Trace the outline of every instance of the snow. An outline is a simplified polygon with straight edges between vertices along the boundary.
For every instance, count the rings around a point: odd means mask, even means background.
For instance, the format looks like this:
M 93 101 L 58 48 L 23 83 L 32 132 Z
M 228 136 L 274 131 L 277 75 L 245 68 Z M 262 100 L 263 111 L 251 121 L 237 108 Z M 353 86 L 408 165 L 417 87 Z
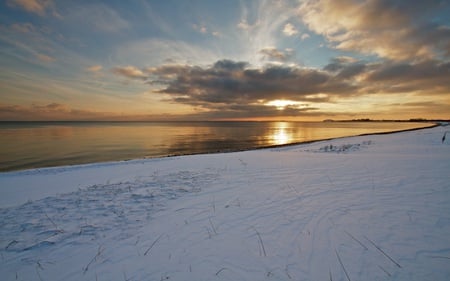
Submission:
M 3 280 L 347 280 L 450 280 L 450 141 L 441 139 L 449 127 L 440 127 L 386 135 L 360 136 L 278 148 L 231 153 L 200 155 L 40 169 L 0 174 L 0 275 Z

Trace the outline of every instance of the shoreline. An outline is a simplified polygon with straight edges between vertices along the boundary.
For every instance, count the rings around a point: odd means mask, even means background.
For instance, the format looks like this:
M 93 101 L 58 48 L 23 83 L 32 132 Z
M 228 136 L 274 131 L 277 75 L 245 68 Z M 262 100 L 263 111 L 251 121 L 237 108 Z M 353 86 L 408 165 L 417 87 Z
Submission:
M 353 135 L 333 138 L 320 139 L 316 140 L 289 143 L 285 144 L 266 146 L 261 147 L 257 147 L 249 149 L 241 150 L 242 151 L 248 151 L 265 149 L 280 148 L 293 146 L 306 144 L 310 144 L 325 141 L 337 140 L 345 138 L 349 138 L 362 136 L 379 135 L 388 135 L 398 133 L 413 131 L 425 129 L 429 129 L 440 126 L 442 125 L 436 123 L 426 127 L 423 127 L 415 128 L 399 130 L 382 132 L 374 133 L 369 133 Z M 232 152 L 240 152 L 238 151 L 229 151 Z M 226 152 L 217 152 L 220 153 L 228 153 Z
M 29 168 L 5 170 L 0 171 L 0 175 L 11 173 L 23 173 L 37 171 L 44 171 L 48 169 L 66 169 L 89 166 L 94 165 L 114 165 L 126 162 L 139 161 L 143 161 L 151 159 L 160 159 L 189 156 L 200 155 L 221 154 L 260 150 L 281 148 L 314 143 L 318 142 L 336 140 L 344 138 L 375 135 L 385 135 L 425 129 L 430 129 L 435 127 L 442 126 L 440 122 L 430 123 L 422 122 L 429 125 L 428 126 L 390 131 L 370 133 L 353 135 L 339 137 L 319 139 L 313 140 L 296 142 L 274 145 L 249 147 L 240 149 L 239 148 L 233 149 L 223 149 L 219 150 L 194 153 L 180 153 L 165 155 L 141 157 L 118 160 L 82 163 L 78 164 L 73 164 L 50 166 L 46 166 Z

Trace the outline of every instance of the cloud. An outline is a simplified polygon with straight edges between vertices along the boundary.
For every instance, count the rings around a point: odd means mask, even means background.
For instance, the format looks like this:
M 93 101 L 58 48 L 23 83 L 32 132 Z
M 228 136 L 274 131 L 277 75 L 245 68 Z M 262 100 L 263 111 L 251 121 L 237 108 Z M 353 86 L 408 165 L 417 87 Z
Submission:
M 15 23 L 11 25 L 11 29 L 16 32 L 27 34 L 32 33 L 34 33 L 36 30 L 35 26 L 30 23 Z
M 285 51 L 281 51 L 273 47 L 268 47 L 260 50 L 259 53 L 264 57 L 262 58 L 271 61 L 273 61 L 284 62 L 290 59 L 294 54 L 294 50 L 292 49 L 286 49 Z
M 304 40 L 310 38 L 310 35 L 307 33 L 303 33 L 301 36 L 301 40 Z
M 55 58 L 44 54 L 38 54 L 40 53 L 36 54 L 36 58 L 40 61 L 46 63 L 48 63 L 56 61 L 56 59 Z
M 114 67 L 112 70 L 113 73 L 127 78 L 136 79 L 145 79 L 147 76 L 143 71 L 133 66 L 125 66 L 121 67 Z
M 350 79 L 355 78 L 358 74 L 362 74 L 365 69 L 366 71 L 366 64 L 355 59 L 351 57 L 342 56 L 331 59 L 330 63 L 324 67 L 324 70 L 334 73 L 336 78 L 341 79 Z
M 244 19 L 240 21 L 237 25 L 238 28 L 243 30 L 247 30 L 251 28 L 252 26 L 249 24 L 248 24 L 247 20 Z
M 349 1 L 345 0 L 326 0 L 318 1 L 308 0 L 302 3 L 299 10 L 301 19 L 309 29 L 324 36 L 337 49 L 349 51 L 355 51 L 366 54 L 375 54 L 382 58 L 395 60 L 430 59 L 444 56 L 449 59 L 450 51 L 450 27 L 433 21 L 433 16 L 441 10 L 449 6 L 448 2 L 435 0 L 425 1 L 395 0 L 397 1 L 377 0 Z
M 149 81 L 160 84 L 162 88 L 156 92 L 166 94 L 172 102 L 186 104 L 210 110 L 220 105 L 227 107 L 241 105 L 252 106 L 267 101 L 278 99 L 285 99 L 302 102 L 309 102 L 316 99 L 310 95 L 319 94 L 345 94 L 354 90 L 353 86 L 344 81 L 335 80 L 328 72 L 319 70 L 294 67 L 270 66 L 263 68 L 250 68 L 247 62 L 236 62 L 228 60 L 221 60 L 208 67 L 189 66 L 185 65 L 154 68 L 149 74 Z
M 206 34 L 205 35 L 209 34 L 213 36 L 218 37 L 220 36 L 220 32 L 216 31 L 212 31 L 205 26 L 206 25 L 200 24 L 193 24 L 192 27 L 194 30 L 202 34 Z
M 384 100 L 390 96 L 403 94 L 406 99 L 415 95 L 416 101 L 420 96 L 423 102 L 430 101 L 435 98 L 443 99 L 450 94 L 450 85 L 447 80 L 450 75 L 450 64 L 432 60 L 411 63 L 390 61 L 366 62 L 349 57 L 341 56 L 333 59 L 322 69 L 309 68 L 292 65 L 267 65 L 263 67 L 252 67 L 248 62 L 227 60 L 220 60 L 209 66 L 181 65 L 174 64 L 142 69 L 131 67 L 114 68 L 116 74 L 145 81 L 153 88 L 152 92 L 163 97 L 166 102 L 191 106 L 199 112 L 198 117 L 214 116 L 218 118 L 237 117 L 277 116 L 298 116 L 326 114 L 326 108 L 336 107 L 345 108 L 340 105 L 343 101 L 354 101 L 361 98 L 370 100 L 372 96 Z M 293 102 L 281 110 L 275 111 L 276 107 L 268 107 L 267 104 L 275 100 L 285 100 Z M 446 103 L 443 107 L 449 108 L 450 104 Z M 276 50 L 269 50 L 273 52 L 277 55 Z
M 46 14 L 46 10 L 49 6 L 51 3 L 51 1 L 45 0 L 8 0 L 7 2 L 9 6 L 13 7 L 17 7 L 23 9 L 28 12 L 37 14 L 41 16 L 43 16 Z
M 56 103 L 52 103 L 44 105 L 33 104 L 30 106 L 16 105 L 12 105 L 0 104 L 0 120 L 11 120 L 15 121 L 34 120 L 65 120 L 73 118 L 77 116 L 83 118 L 92 115 L 87 111 L 73 110 L 68 106 L 64 104 Z
M 290 23 L 287 23 L 284 27 L 282 32 L 287 36 L 292 36 L 296 34 L 298 34 L 298 30 L 295 27 L 295 26 Z
M 414 63 L 416 64 L 408 63 L 386 63 L 378 65 L 377 69 L 370 73 L 368 80 L 373 81 L 410 81 L 412 82 L 420 80 L 441 79 L 450 77 L 450 63 L 446 63 L 435 61 L 423 61 L 425 62 Z
M 102 65 L 93 65 L 91 66 L 86 68 L 87 71 L 94 73 L 100 72 L 103 68 Z
M 406 100 L 403 102 L 390 104 L 389 106 L 393 112 L 397 114 L 401 114 L 406 115 L 411 117 L 409 118 L 424 118 L 420 115 L 423 111 L 435 117 L 428 118 L 430 119 L 433 118 L 440 119 L 448 118 L 449 114 L 449 110 L 450 104 L 447 102 L 425 101 L 417 102 L 409 102 Z
M 0 120 L 5 121 L 78 121 L 89 121 L 94 120 L 103 121 L 112 120 L 110 121 L 118 120 L 122 121 L 161 120 L 173 120 L 174 117 L 170 115 L 140 115 L 126 114 L 114 112 L 107 112 L 90 110 L 73 108 L 66 104 L 56 103 L 23 105 L 1 104 L 0 102 Z
M 450 83 L 447 81 L 450 76 L 450 62 L 443 62 L 431 60 L 414 63 L 398 62 L 386 62 L 369 65 L 365 80 L 369 92 L 382 92 L 386 93 L 393 92 L 414 92 L 425 95 L 450 95 Z
M 60 14 L 56 11 L 56 9 L 52 0 L 7 0 L 7 5 L 11 7 L 16 8 L 22 9 L 30 13 L 32 13 L 36 14 L 40 16 L 45 16 L 49 12 L 51 12 L 51 16 L 52 15 L 57 18 L 62 18 Z
M 280 118 L 304 116 L 320 116 L 325 115 L 317 110 L 317 108 L 306 106 L 301 108 L 297 107 L 288 106 L 281 110 L 277 109 L 276 107 L 257 104 L 233 104 L 231 105 L 217 105 L 207 111 L 202 111 L 184 116 L 187 120 L 200 120 L 235 119 L 258 119 L 265 118 L 263 119 Z
M 107 112 L 90 110 L 73 108 L 68 105 L 59 103 L 40 104 L 22 105 L 4 104 L 0 103 L 0 120 L 5 121 L 85 121 L 134 121 L 157 120 L 165 121 L 174 120 L 179 120 L 180 117 L 176 115 L 166 114 L 126 114 L 114 112 Z M 195 115 L 190 118 L 195 119 Z
M 208 32 L 208 28 L 207 30 L 206 26 L 202 25 L 194 24 L 192 26 L 194 30 L 195 30 L 203 34 L 209 33 Z
M 434 60 L 424 60 L 416 62 L 383 61 L 375 62 L 369 62 L 359 61 L 350 57 L 338 57 L 331 60 L 329 64 L 322 69 L 333 75 L 335 79 L 345 80 L 357 86 L 359 95 L 378 93 L 384 94 L 397 93 L 431 95 L 450 95 L 450 83 L 448 83 L 448 77 L 450 77 L 450 62 L 445 62 Z
M 42 106 L 34 104 L 33 103 L 32 108 L 34 111 L 47 112 L 66 112 L 70 111 L 69 107 L 67 105 L 56 103 L 52 103 Z

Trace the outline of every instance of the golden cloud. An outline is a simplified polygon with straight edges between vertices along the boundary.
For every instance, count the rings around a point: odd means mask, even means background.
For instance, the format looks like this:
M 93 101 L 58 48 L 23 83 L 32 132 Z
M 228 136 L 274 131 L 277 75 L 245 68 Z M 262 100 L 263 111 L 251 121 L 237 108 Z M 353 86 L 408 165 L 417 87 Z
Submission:
M 136 79 L 136 78 L 140 79 L 144 79 L 148 76 L 143 71 L 136 67 L 132 66 L 125 66 L 123 67 L 114 67 L 112 70 L 113 73 L 119 75 L 129 78 L 131 78 Z
M 355 51 L 367 54 L 375 54 L 380 57 L 395 60 L 430 59 L 441 56 L 450 57 L 450 28 L 432 22 L 425 16 L 427 12 L 435 11 L 439 8 L 438 1 L 408 1 L 404 0 L 392 1 L 367 0 L 361 1 L 329 0 L 317 1 L 309 0 L 303 3 L 300 8 L 300 17 L 310 30 L 322 35 L 338 49 L 349 51 Z

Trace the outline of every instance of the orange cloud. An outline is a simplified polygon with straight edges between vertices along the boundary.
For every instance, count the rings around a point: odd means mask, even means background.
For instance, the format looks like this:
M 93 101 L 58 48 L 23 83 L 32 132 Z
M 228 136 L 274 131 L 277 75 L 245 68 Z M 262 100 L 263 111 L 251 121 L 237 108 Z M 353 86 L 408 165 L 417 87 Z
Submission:
M 91 66 L 85 69 L 88 71 L 94 73 L 96 73 L 102 70 L 103 67 L 100 65 L 95 65 Z
M 10 120 L 13 121 L 46 120 L 95 120 L 108 115 L 104 113 L 85 110 L 71 109 L 68 105 L 57 103 L 49 103 L 51 104 L 43 105 L 33 104 L 30 106 L 0 104 L 0 120 L 6 121 Z
M 0 120 L 3 121 L 134 121 L 157 120 L 163 121 L 174 120 L 180 120 L 180 116 L 168 114 L 143 114 L 139 115 L 132 113 L 126 114 L 115 112 L 106 112 L 72 108 L 66 104 L 54 103 L 44 105 L 36 104 L 32 104 L 31 106 L 4 104 L 0 104 Z
M 52 1 L 46 0 L 10 0 L 7 2 L 9 6 L 22 8 L 23 9 L 29 12 L 37 14 L 41 16 L 45 15 L 46 13 L 46 9 L 50 6 L 51 2 Z
M 114 67 L 112 70 L 113 73 L 119 75 L 129 78 L 138 79 L 145 79 L 147 76 L 143 71 L 133 66 L 125 66 L 123 67 Z

